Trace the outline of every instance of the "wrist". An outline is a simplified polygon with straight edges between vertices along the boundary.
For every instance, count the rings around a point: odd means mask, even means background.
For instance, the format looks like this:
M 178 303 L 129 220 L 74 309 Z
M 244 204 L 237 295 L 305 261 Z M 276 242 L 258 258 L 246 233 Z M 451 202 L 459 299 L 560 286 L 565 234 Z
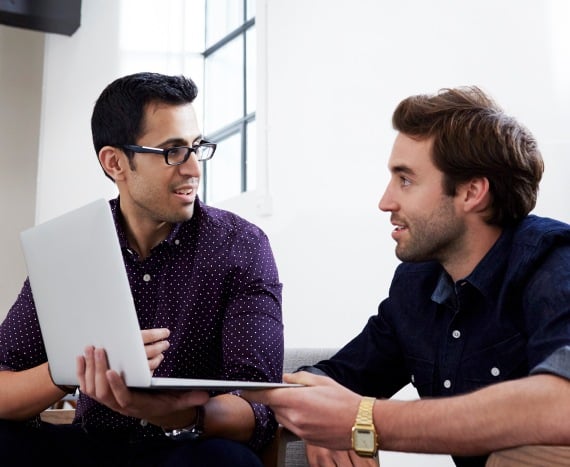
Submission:
M 376 399 L 372 397 L 363 397 L 360 401 L 356 418 L 352 431 L 352 448 L 359 456 L 366 457 L 376 457 L 378 450 L 378 438 L 374 423 L 373 409 Z
M 201 438 L 204 433 L 204 427 L 205 411 L 204 406 L 195 406 L 195 416 L 193 421 L 188 425 L 181 428 L 173 429 L 163 429 L 165 435 L 171 439 L 176 440 L 193 440 Z

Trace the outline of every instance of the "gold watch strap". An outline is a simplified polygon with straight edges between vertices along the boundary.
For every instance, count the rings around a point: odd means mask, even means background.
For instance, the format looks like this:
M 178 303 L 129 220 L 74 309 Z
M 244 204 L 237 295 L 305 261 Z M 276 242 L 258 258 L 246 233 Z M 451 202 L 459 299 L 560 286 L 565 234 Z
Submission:
M 376 401 L 375 397 L 368 397 L 364 396 L 360 401 L 355 422 L 352 433 L 352 446 L 357 455 L 364 457 L 375 458 L 378 466 L 380 465 L 378 454 L 378 439 L 373 417 L 373 408 Z M 365 448 L 361 442 L 368 444 Z
M 356 422 L 357 425 L 364 425 L 368 426 L 373 425 L 373 407 L 376 400 L 374 397 L 363 397 L 360 402 L 357 415 Z

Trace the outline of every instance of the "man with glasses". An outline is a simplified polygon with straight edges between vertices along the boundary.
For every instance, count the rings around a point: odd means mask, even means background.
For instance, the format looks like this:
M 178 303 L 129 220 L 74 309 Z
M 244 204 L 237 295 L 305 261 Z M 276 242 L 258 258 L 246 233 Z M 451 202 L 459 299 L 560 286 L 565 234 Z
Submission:
M 118 197 L 110 201 L 151 370 L 156 376 L 263 381 L 281 381 L 283 353 L 283 331 L 281 311 L 281 284 L 268 238 L 259 228 L 231 213 L 204 205 L 197 196 L 202 164 L 215 154 L 216 144 L 205 140 L 200 131 L 193 105 L 198 89 L 190 78 L 152 73 L 139 73 L 117 79 L 105 88 L 95 104 L 91 121 L 94 146 L 101 168 L 118 187 Z M 34 465 L 46 462 L 54 452 L 59 465 L 104 466 L 124 465 L 145 466 L 261 466 L 258 453 L 273 438 L 277 424 L 269 407 L 244 400 L 238 393 L 191 392 L 177 391 L 154 393 L 127 389 L 120 375 L 108 368 L 104 349 L 90 348 L 78 359 L 79 393 L 74 424 L 57 426 L 40 422 L 38 414 L 74 388 L 59 388 L 51 381 L 30 285 L 28 280 L 0 328 L 0 376 L 0 453 L 2 465 Z

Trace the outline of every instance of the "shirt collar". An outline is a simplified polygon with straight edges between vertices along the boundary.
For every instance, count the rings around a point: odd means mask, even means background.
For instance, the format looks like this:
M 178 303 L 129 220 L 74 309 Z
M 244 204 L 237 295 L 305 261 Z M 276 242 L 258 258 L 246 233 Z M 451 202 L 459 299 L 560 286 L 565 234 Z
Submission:
M 455 287 L 467 283 L 476 289 L 485 296 L 491 296 L 499 291 L 501 285 L 501 281 L 507 262 L 513 237 L 513 229 L 505 229 L 502 233 L 499 238 L 471 273 L 465 278 L 461 279 L 454 283 L 448 273 L 443 269 L 441 273 L 431 298 L 435 302 L 439 304 L 453 304 L 455 300 Z
M 126 232 L 123 226 L 124 225 L 122 213 L 119 208 L 119 201 L 120 197 L 118 196 L 117 198 L 110 200 L 110 204 L 121 248 L 128 248 Z M 180 223 L 176 223 L 171 230 L 164 242 L 170 245 L 174 244 L 174 242 L 179 234 L 182 226 L 192 222 L 192 220 L 201 216 L 202 206 L 200 200 L 196 196 L 193 217 L 188 221 Z

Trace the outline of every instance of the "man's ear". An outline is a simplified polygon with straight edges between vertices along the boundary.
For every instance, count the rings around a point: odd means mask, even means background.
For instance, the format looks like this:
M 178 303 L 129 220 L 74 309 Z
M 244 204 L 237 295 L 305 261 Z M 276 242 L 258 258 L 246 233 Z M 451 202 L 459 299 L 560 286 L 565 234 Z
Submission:
M 127 164 L 126 157 L 120 149 L 112 146 L 105 146 L 99 151 L 98 158 L 103 169 L 115 182 L 124 178 L 124 173 L 126 162 Z
M 464 210 L 474 212 L 482 212 L 488 209 L 491 203 L 491 194 L 489 188 L 489 180 L 485 177 L 478 177 L 470 180 L 461 185 L 460 189 L 463 202 Z

